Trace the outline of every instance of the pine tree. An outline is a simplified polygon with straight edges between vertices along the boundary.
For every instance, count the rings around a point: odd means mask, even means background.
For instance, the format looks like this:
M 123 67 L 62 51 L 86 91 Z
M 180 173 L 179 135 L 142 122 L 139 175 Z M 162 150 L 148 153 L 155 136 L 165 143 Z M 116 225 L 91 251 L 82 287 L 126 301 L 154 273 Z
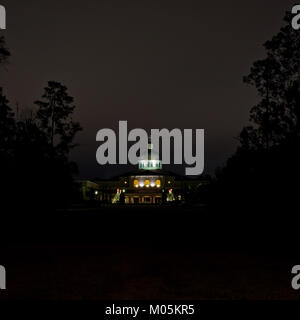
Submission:
M 14 114 L 11 108 L 10 108 L 8 99 L 3 94 L 3 90 L 4 89 L 0 88 L 0 148 L 1 158 L 11 156 L 15 134 L 15 123 Z
M 67 157 L 71 149 L 74 147 L 73 140 L 77 133 L 82 130 L 79 123 L 73 121 L 72 117 L 75 107 L 73 104 L 74 100 L 68 93 L 67 87 L 57 82 L 49 81 L 41 100 L 34 102 L 38 106 L 37 119 L 39 121 L 40 127 L 45 133 L 48 139 L 48 142 L 55 154 Z
M 10 56 L 11 55 L 9 50 L 6 48 L 5 39 L 2 35 L 0 38 L 0 65 L 5 64 L 7 63 Z

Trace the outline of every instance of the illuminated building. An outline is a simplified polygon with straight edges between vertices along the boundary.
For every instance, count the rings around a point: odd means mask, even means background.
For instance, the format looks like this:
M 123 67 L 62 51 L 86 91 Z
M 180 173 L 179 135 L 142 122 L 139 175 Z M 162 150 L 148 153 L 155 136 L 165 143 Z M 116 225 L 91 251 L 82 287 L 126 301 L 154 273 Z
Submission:
M 206 182 L 202 179 L 190 179 L 187 177 L 163 170 L 161 161 L 155 155 L 151 154 L 152 147 L 149 143 L 148 154 L 139 160 L 138 170 L 124 174 L 109 180 L 104 180 L 96 179 L 89 184 L 96 190 L 85 193 L 92 195 L 92 200 L 97 200 L 104 203 L 121 204 L 150 204 L 157 205 L 162 203 L 183 202 L 187 191 L 200 185 Z M 82 198 L 89 201 L 89 197 Z

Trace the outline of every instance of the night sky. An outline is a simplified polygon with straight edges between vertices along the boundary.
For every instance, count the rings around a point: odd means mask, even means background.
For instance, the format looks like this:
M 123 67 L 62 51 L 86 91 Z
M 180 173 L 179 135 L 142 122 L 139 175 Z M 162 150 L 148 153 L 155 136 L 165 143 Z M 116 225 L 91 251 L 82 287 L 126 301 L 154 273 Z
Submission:
M 1 0 L 7 11 L 7 31 L 1 31 L 13 56 L 7 70 L 1 70 L 0 83 L 14 108 L 17 101 L 23 109 L 32 108 L 34 100 L 40 98 L 48 80 L 60 81 L 69 88 L 69 93 L 75 97 L 77 108 L 75 117 L 85 129 L 76 139 L 80 146 L 72 154 L 72 159 L 78 163 L 82 178 L 107 177 L 122 171 L 124 167 L 101 167 L 97 165 L 95 156 L 98 145 L 95 138 L 98 130 L 104 128 L 116 128 L 119 120 L 129 120 L 129 128 L 196 128 L 205 129 L 206 172 L 213 173 L 216 167 L 222 165 L 235 150 L 237 145 L 236 137 L 249 118 L 249 110 L 257 100 L 256 91 L 242 83 L 242 77 L 248 73 L 253 62 L 264 57 L 263 43 L 277 33 L 283 23 L 282 19 L 286 10 L 291 11 L 294 0 L 210 1 L 94 1 L 48 0 L 39 1 Z

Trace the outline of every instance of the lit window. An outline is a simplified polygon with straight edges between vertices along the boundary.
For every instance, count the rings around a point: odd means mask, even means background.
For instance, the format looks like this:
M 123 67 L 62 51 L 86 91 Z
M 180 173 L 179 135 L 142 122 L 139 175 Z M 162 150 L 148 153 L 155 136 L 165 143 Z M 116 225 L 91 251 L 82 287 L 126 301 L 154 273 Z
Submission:
M 138 188 L 139 184 L 139 181 L 138 180 L 134 180 L 134 187 Z
M 160 188 L 161 186 L 161 181 L 160 180 L 156 180 L 156 187 Z
M 148 188 L 150 185 L 150 180 L 145 180 L 145 186 Z

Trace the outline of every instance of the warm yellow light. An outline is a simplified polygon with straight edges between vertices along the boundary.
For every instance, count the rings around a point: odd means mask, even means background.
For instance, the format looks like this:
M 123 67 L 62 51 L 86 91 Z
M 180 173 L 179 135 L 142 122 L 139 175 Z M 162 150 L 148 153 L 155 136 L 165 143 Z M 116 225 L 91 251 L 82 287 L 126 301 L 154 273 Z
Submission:
M 161 181 L 160 180 L 156 180 L 156 184 L 157 188 L 160 188 L 161 186 Z
M 139 184 L 139 181 L 138 180 L 134 180 L 134 187 L 138 188 Z
M 146 179 L 148 180 L 145 180 L 145 186 L 148 188 L 150 185 L 150 180 Z

